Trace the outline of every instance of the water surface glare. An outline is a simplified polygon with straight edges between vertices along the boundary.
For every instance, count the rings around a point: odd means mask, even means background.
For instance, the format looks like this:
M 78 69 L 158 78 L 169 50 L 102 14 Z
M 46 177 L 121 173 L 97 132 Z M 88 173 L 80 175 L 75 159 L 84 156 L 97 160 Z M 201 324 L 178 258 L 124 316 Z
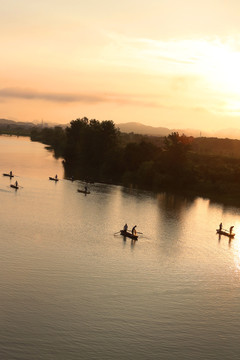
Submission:
M 11 179 L 0 175 L 0 217 L 1 221 L 0 250 L 0 359 L 7 360 L 17 359 L 22 360 L 133 359 L 145 360 L 168 359 L 238 359 L 240 349 L 240 209 L 220 206 L 201 198 L 191 200 L 181 197 L 130 190 L 119 186 L 113 186 L 95 183 L 90 185 L 91 194 L 86 196 L 76 191 L 86 185 L 79 181 L 64 180 L 61 161 L 54 159 L 42 144 L 33 143 L 26 139 L 0 136 L 0 163 L 1 173 L 12 171 L 19 177 Z M 136 242 L 114 234 L 121 229 L 126 221 L 130 226 L 137 225 L 137 230 L 143 233 Z M 216 228 L 221 221 L 227 229 L 233 224 L 236 236 L 231 242 L 225 237 L 217 238 Z M 58 183 L 48 181 L 48 177 L 57 174 L 60 179 Z M 17 180 L 21 188 L 16 191 L 9 186 Z

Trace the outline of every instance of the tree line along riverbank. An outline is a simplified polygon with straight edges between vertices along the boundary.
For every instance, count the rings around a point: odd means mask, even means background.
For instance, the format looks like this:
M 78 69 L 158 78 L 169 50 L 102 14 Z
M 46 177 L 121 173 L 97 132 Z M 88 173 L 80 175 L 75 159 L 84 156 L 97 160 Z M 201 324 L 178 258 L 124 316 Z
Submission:
M 82 118 L 71 121 L 70 126 L 64 128 L 57 126 L 53 128 L 32 129 L 30 136 L 32 141 L 39 141 L 51 147 L 56 157 L 62 157 L 66 176 L 84 180 L 120 184 L 129 187 L 144 189 L 154 191 L 163 191 L 178 192 L 195 196 L 205 196 L 218 201 L 236 205 L 240 205 L 240 140 L 205 138 L 195 138 L 173 133 L 166 137 L 154 137 L 131 134 L 124 134 L 120 132 L 112 121 L 100 121 L 93 119 Z

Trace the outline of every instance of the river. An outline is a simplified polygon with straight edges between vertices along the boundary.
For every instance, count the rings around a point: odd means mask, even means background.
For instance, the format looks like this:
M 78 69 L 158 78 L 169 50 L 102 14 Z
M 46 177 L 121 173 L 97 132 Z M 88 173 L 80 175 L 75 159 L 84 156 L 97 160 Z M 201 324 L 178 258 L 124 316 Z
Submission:
M 133 190 L 118 186 L 99 184 L 90 184 L 90 195 L 79 194 L 76 189 L 84 189 L 84 182 L 65 180 L 61 161 L 56 159 L 41 144 L 32 142 L 27 138 L 0 136 L 0 165 L 2 174 L 12 170 L 16 176 L 11 181 L 8 177 L 0 176 L 0 331 L 0 360 L 29 360 L 52 359 L 61 360 L 94 359 L 111 360 L 136 359 L 140 360 L 173 359 L 238 359 L 240 349 L 240 208 L 226 207 L 202 198 L 188 199 L 184 197 Z M 138 241 L 132 241 L 117 234 L 126 221 L 130 228 L 136 224 L 139 235 Z M 235 238 L 231 241 L 226 237 L 216 235 L 216 229 L 221 221 L 226 229 L 234 225 Z M 17 180 L 20 186 L 17 191 L 9 187 Z M 50 181 L 48 176 L 59 176 L 59 182 Z

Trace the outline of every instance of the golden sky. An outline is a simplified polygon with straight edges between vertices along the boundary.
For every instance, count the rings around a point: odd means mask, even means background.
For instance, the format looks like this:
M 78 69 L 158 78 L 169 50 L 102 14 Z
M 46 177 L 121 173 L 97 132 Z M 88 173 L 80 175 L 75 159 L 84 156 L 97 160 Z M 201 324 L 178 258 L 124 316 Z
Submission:
M 120 0 L 66 0 L 9 0 L 0 3 L 1 62 L 0 73 L 0 117 L 21 121 L 40 121 L 60 123 L 66 123 L 79 117 L 95 118 L 99 120 L 112 120 L 116 123 L 130 122 L 134 121 L 153 126 L 162 126 L 170 128 L 192 128 L 206 130 L 229 128 L 240 128 L 239 118 L 240 114 L 240 0 Z

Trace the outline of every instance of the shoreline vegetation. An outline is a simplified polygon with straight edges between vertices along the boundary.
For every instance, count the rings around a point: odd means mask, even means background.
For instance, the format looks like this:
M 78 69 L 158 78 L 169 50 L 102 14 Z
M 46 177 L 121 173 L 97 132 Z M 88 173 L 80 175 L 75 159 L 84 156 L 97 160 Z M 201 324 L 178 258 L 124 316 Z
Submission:
M 228 205 L 240 206 L 240 140 L 209 138 L 196 138 L 175 132 L 165 137 L 159 137 L 139 135 L 132 133 L 121 133 L 112 121 L 101 121 L 84 117 L 72 121 L 68 127 L 64 128 L 60 126 L 42 128 L 37 126 L 21 132 L 26 136 L 30 136 L 31 140 L 43 143 L 53 150 L 56 158 L 62 158 L 66 178 L 80 179 L 89 182 L 102 182 L 125 186 L 129 188 L 148 190 L 155 192 L 166 192 L 184 195 L 193 198 L 199 196 Z

